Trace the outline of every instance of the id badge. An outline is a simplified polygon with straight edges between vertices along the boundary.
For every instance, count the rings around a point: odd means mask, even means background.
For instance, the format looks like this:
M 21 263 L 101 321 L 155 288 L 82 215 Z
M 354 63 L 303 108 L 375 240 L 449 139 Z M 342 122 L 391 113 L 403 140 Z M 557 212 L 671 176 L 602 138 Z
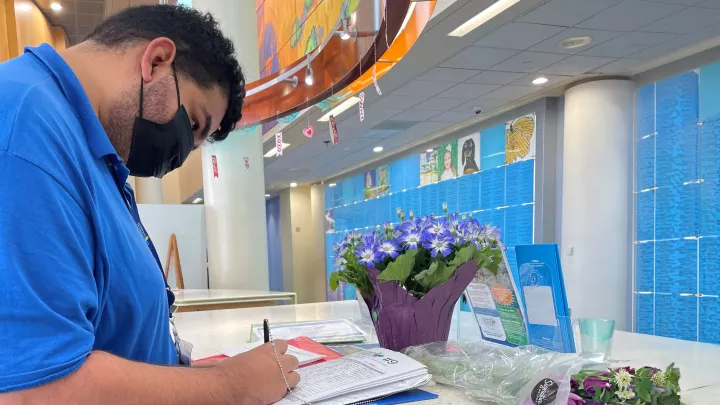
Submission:
M 179 364 L 183 366 L 191 366 L 192 358 L 192 353 L 193 345 L 190 343 L 180 338 L 176 327 L 174 323 L 174 318 L 170 318 L 170 322 L 171 336 L 175 347 L 178 358 Z

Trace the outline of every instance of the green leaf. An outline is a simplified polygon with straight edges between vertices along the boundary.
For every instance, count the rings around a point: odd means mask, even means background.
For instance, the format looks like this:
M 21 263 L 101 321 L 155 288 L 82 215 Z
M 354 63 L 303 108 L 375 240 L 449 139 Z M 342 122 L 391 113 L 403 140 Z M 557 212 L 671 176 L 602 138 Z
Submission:
M 290 45 L 291 48 L 295 48 L 300 40 L 301 39 L 304 26 L 300 26 L 299 20 L 296 17 L 293 22 L 291 30 Z
M 494 275 L 497 276 L 499 269 L 499 267 L 503 260 L 502 250 L 498 249 L 494 249 L 489 246 L 485 246 L 480 250 L 475 252 L 474 257 L 478 264 L 478 269 L 485 269 Z
M 429 290 L 447 281 L 454 273 L 457 267 L 453 265 L 449 266 L 441 261 L 434 261 L 427 270 L 423 271 L 416 276 L 415 275 L 415 280 L 419 282 L 422 286 Z
M 339 286 L 339 281 L 338 276 L 339 278 L 338 272 L 333 272 L 330 277 L 329 281 L 329 285 L 332 291 L 336 291 Z
M 652 398 L 651 397 L 651 393 L 653 389 L 652 383 L 648 380 L 643 378 L 637 378 L 636 381 L 636 391 L 637 397 L 647 402 L 651 402 Z
M 449 264 L 457 267 L 470 261 L 473 260 L 477 250 L 474 245 L 470 245 L 462 248 L 458 251 L 457 251 L 453 260 Z
M 386 269 L 379 274 L 378 280 L 384 282 L 395 281 L 401 284 L 404 284 L 411 272 L 415 262 L 415 257 L 418 251 L 411 250 L 397 257 L 394 262 L 389 263 Z

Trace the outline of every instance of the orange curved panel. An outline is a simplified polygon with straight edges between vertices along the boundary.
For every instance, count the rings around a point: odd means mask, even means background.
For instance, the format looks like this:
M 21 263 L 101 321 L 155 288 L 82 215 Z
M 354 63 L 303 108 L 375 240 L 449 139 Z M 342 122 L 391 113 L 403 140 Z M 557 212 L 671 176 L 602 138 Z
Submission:
M 422 32 L 430 17 L 435 6 L 435 1 L 415 3 L 408 0 L 393 0 L 393 7 L 387 10 L 387 21 L 376 31 L 373 26 L 373 2 L 361 2 L 357 9 L 357 40 L 343 40 L 336 36 L 331 37 L 310 64 L 315 82 L 311 86 L 303 83 L 308 68 L 302 67 L 296 73 L 300 84 L 294 89 L 290 83 L 278 83 L 264 90 L 251 95 L 246 98 L 243 110 L 243 119 L 238 126 L 248 126 L 271 121 L 298 111 L 334 95 L 342 97 L 352 94 L 372 83 L 371 68 L 376 65 L 378 78 L 384 74 L 407 53 Z M 276 73 L 246 85 L 248 90 L 256 88 L 287 74 L 305 63 L 306 59 L 302 58 Z M 389 48 L 385 40 L 386 30 L 389 38 L 397 36 Z M 399 32 L 409 11 L 412 11 L 405 27 Z

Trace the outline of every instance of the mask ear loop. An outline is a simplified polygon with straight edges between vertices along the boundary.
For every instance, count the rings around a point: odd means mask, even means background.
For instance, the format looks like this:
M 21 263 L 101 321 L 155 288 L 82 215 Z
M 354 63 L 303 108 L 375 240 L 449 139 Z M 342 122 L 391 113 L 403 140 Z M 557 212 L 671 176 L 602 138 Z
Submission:
M 180 100 L 180 96 L 178 79 L 177 75 L 175 62 L 173 60 L 172 64 L 173 74 L 176 86 L 177 99 L 178 105 L 178 109 L 179 109 L 181 105 Z
M 143 118 L 143 95 L 144 91 L 143 90 L 144 80 L 141 74 L 141 85 L 139 103 L 139 118 Z

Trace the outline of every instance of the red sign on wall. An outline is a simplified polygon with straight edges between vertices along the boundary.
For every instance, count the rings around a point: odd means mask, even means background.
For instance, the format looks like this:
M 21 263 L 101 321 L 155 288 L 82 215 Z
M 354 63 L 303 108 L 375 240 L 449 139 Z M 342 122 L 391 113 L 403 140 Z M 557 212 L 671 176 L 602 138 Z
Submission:
M 212 160 L 213 172 L 214 178 L 218 178 L 219 177 L 217 160 L 216 155 L 212 155 Z

